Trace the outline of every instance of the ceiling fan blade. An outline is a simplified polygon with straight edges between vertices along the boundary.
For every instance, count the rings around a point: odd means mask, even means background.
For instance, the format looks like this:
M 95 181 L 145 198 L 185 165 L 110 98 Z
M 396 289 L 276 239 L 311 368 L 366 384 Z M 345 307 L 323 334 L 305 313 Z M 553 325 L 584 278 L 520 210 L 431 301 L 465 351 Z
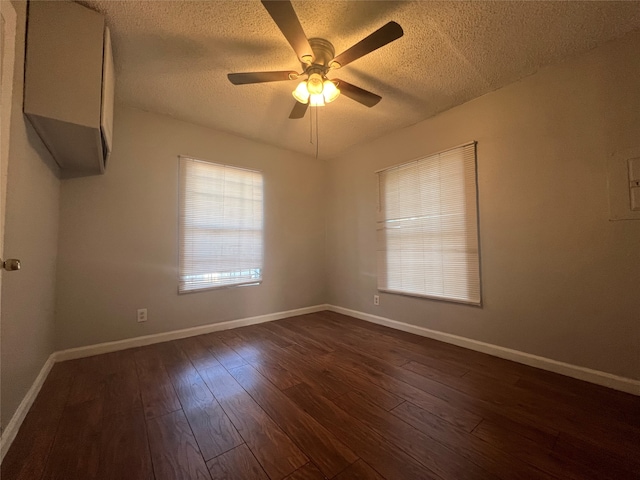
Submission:
M 380 96 L 356 86 L 344 81 L 337 79 L 331 80 L 336 83 L 342 94 L 368 107 L 373 107 L 381 100 Z
M 235 85 L 249 84 L 269 82 L 280 81 L 286 81 L 298 78 L 298 73 L 293 71 L 274 71 L 270 72 L 258 72 L 236 73 L 230 73 L 227 75 L 230 82 Z
M 339 66 L 344 66 L 403 36 L 403 28 L 397 23 L 392 21 L 388 23 L 333 59 L 333 61 L 341 65 Z
M 290 114 L 289 118 L 292 119 L 300 119 L 304 117 L 308 108 L 309 104 L 304 104 L 297 101 L 296 101 L 294 106 Z
M 301 61 L 305 55 L 313 57 L 313 52 L 293 7 L 289 0 L 262 0 L 261 2 L 281 31 Z

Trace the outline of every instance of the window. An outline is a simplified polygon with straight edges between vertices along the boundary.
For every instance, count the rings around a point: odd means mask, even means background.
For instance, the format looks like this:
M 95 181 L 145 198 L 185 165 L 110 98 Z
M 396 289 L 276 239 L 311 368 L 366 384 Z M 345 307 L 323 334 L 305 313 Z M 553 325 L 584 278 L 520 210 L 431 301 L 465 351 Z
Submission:
M 476 174 L 476 146 L 475 142 L 378 172 L 379 196 L 377 227 L 377 241 L 378 289 L 382 291 L 481 305 Z
M 186 157 L 179 157 L 179 233 L 180 237 L 179 254 L 179 292 L 183 293 L 206 289 L 259 283 L 262 279 L 263 251 L 263 178 L 260 172 L 211 163 Z

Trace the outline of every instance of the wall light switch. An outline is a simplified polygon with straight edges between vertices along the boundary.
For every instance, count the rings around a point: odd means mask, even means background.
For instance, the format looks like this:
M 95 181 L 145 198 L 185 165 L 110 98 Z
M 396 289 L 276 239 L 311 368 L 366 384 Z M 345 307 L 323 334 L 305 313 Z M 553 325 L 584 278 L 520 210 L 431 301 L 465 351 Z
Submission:
M 607 177 L 609 200 L 610 220 L 640 220 L 640 145 L 636 147 L 624 149 L 611 154 L 607 160 Z

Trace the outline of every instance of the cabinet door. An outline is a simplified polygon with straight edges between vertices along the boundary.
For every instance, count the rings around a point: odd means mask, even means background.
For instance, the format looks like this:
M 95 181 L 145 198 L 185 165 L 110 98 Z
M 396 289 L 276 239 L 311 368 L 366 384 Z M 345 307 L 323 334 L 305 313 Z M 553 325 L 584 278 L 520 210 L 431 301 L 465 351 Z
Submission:
M 105 21 L 100 14 L 72 2 L 48 1 L 34 1 L 28 3 L 28 26 L 25 74 L 24 109 L 25 113 L 91 128 L 99 128 L 104 37 Z M 70 138 L 64 141 L 74 141 Z
M 109 28 L 105 26 L 103 61 L 102 94 L 101 123 L 101 127 L 103 142 L 104 163 L 106 164 L 107 160 L 112 149 L 113 127 L 114 94 L 115 86 L 115 78 L 113 58 Z

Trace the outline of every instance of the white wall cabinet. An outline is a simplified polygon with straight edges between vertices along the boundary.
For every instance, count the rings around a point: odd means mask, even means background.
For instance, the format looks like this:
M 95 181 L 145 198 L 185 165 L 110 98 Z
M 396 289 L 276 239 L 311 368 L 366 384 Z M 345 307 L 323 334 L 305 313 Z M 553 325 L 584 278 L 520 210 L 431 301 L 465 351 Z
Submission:
M 24 112 L 60 167 L 64 177 L 103 174 L 112 146 L 114 87 L 114 70 L 109 31 L 101 14 L 75 3 L 55 1 L 29 1 L 25 75 Z

